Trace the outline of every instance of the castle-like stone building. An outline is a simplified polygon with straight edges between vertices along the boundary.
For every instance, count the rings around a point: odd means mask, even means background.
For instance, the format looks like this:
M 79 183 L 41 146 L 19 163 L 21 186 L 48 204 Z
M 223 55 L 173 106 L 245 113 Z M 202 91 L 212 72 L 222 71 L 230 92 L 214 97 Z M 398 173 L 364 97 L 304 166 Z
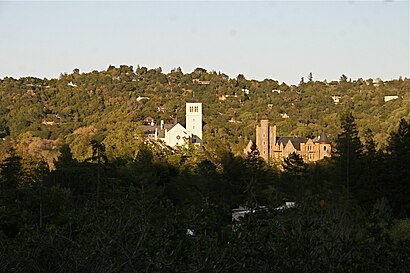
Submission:
M 276 133 L 276 125 L 270 126 L 268 120 L 261 120 L 261 125 L 256 127 L 256 145 L 261 157 L 267 161 L 280 160 L 287 157 L 294 152 L 302 157 L 305 162 L 313 162 L 331 156 L 331 143 L 324 132 L 316 139 L 308 139 L 300 137 L 278 137 Z M 251 140 L 243 152 L 249 152 L 253 144 Z

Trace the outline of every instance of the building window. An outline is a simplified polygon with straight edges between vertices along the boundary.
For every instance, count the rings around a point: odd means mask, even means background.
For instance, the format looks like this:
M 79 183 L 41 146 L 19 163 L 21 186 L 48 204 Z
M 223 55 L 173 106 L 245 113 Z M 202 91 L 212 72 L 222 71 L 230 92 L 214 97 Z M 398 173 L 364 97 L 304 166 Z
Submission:
M 195 126 L 193 126 L 193 130 L 195 130 Z
M 326 151 L 326 146 L 324 146 L 323 149 L 324 150 Z
M 190 106 L 189 108 L 189 112 L 193 112 L 193 106 Z
M 194 112 L 198 112 L 199 108 L 200 107 L 196 106 L 194 108 Z

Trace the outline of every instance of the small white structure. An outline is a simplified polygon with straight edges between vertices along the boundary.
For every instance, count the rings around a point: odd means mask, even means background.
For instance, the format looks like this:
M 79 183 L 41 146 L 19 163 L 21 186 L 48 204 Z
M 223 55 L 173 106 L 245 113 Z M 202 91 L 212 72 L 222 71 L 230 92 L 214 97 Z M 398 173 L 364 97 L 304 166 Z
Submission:
M 43 120 L 42 123 L 44 125 L 51 125 L 49 126 L 55 125 L 55 122 L 53 121 L 49 121 Z
M 286 113 L 282 113 L 280 114 L 283 119 L 289 118 L 289 115 Z
M 396 95 L 392 95 L 390 96 L 384 96 L 384 102 L 386 102 L 400 98 Z
M 284 203 L 286 204 L 276 208 L 276 210 L 281 210 L 286 209 L 295 208 L 296 204 L 295 202 L 286 202 Z
M 238 221 L 246 215 L 250 213 L 262 212 L 263 211 L 267 212 L 268 208 L 265 206 L 260 206 L 256 208 L 250 208 L 246 206 L 239 206 L 238 208 L 234 208 L 231 212 L 232 222 L 236 222 Z M 285 204 L 281 206 L 275 208 L 275 210 L 281 211 L 282 210 L 291 209 L 296 207 L 296 203 L 294 202 L 285 202 Z
M 231 119 L 227 122 L 234 123 L 241 123 L 241 121 L 235 120 L 232 116 Z
M 221 96 L 217 98 L 221 101 L 225 101 L 226 99 L 225 95 L 221 95 Z
M 250 90 L 243 88 L 242 91 L 243 92 L 247 95 L 249 95 L 250 91 Z
M 341 96 L 333 96 L 331 97 L 333 101 L 335 104 L 339 104 L 340 102 Z
M 138 96 L 137 100 L 136 98 L 137 101 L 146 100 L 150 100 L 150 98 L 148 97 L 144 97 Z
M 75 85 L 71 80 L 67 85 L 73 87 L 77 87 L 76 83 Z
M 280 94 L 282 91 L 277 89 L 273 89 L 272 92 L 272 93 L 276 93 Z

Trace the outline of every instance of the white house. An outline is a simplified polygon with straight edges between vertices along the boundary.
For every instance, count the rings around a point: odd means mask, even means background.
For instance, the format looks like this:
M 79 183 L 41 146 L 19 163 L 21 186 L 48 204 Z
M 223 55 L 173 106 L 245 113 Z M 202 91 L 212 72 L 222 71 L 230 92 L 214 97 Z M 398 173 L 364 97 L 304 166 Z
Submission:
M 77 87 L 76 83 L 75 85 L 71 80 L 67 85 L 73 87 Z
M 331 97 L 333 101 L 335 104 L 339 104 L 340 102 L 341 96 L 333 96 Z
M 392 95 L 390 96 L 384 96 L 384 102 L 386 102 L 400 98 L 396 95 Z

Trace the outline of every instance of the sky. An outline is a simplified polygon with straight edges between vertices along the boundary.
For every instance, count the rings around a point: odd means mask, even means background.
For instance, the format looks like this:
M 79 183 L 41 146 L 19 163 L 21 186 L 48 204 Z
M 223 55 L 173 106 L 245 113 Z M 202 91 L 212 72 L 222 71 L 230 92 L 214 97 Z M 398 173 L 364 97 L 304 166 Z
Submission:
M 190 73 L 197 67 L 224 73 L 232 77 L 242 74 L 248 79 L 262 80 L 268 78 L 296 85 L 302 77 L 306 78 L 311 71 L 315 80 L 338 80 L 343 73 L 353 79 L 380 78 L 384 80 L 396 79 L 400 76 L 409 78 L 409 1 L 330 1 L 267 1 L 263 2 L 229 1 L 225 2 L 219 1 L 208 2 L 192 1 L 178 2 L 138 1 L 120 2 L 116 1 L 68 2 L 59 1 L 35 2 L 0 1 L 0 79 L 9 76 L 16 78 L 28 76 L 43 78 L 58 78 L 61 73 L 71 73 L 74 68 L 79 68 L 81 72 L 107 69 L 109 65 L 132 65 L 135 69 L 138 65 L 153 68 L 161 67 L 167 74 L 172 68 L 181 67 L 184 73 Z

